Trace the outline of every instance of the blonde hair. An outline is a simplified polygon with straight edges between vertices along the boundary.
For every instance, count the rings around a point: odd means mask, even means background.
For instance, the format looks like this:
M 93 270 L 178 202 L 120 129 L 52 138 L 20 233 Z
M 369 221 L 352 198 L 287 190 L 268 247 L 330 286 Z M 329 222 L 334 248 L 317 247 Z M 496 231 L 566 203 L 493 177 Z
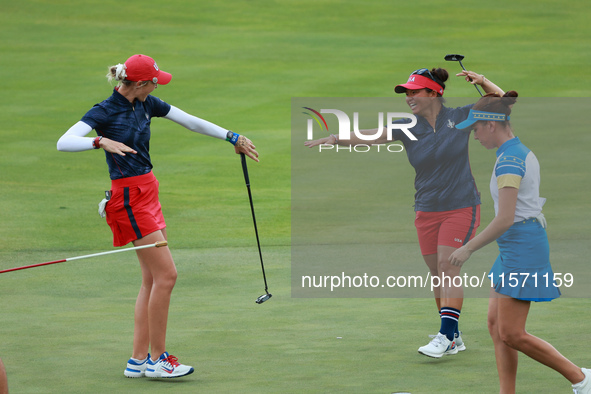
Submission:
M 124 85 L 128 86 L 134 83 L 134 81 L 127 80 L 126 68 L 125 64 L 119 64 L 109 67 L 106 76 L 110 84 L 113 81 L 117 81 L 118 86 Z M 142 86 L 146 85 L 149 81 L 144 81 Z

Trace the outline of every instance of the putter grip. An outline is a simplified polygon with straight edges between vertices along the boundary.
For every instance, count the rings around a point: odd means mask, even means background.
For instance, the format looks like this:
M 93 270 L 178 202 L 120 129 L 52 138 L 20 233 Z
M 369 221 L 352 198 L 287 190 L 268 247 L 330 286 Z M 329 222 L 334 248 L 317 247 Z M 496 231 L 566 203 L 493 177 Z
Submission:
M 247 186 L 250 186 L 249 177 L 247 167 L 246 158 L 244 153 L 240 153 L 243 172 L 245 180 Z

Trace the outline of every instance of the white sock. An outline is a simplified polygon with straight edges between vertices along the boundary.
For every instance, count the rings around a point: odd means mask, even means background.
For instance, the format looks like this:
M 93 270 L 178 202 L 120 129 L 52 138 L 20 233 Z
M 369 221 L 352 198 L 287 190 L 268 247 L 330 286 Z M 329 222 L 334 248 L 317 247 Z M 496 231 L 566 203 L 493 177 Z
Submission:
M 147 361 L 148 357 L 144 358 L 146 359 L 140 360 L 133 358 L 130 359 L 137 363 L 140 364 L 141 364 Z

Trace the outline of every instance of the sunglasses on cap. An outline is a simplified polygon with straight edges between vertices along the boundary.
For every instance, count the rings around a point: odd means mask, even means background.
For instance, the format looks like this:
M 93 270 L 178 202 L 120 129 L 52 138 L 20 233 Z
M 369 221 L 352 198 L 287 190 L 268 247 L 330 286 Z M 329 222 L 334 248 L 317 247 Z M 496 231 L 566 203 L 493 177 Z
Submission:
M 395 93 L 404 93 L 408 90 L 429 89 L 436 92 L 443 97 L 444 92 L 443 83 L 439 79 L 434 77 L 432 73 L 426 68 L 422 68 L 414 71 L 409 75 L 408 81 L 404 84 L 397 85 L 395 88 Z
M 420 75 L 425 76 L 425 74 L 432 80 L 437 82 L 436 78 L 435 78 L 429 70 L 430 69 L 424 68 L 420 68 L 422 69 L 418 69 L 412 72 L 410 75 Z

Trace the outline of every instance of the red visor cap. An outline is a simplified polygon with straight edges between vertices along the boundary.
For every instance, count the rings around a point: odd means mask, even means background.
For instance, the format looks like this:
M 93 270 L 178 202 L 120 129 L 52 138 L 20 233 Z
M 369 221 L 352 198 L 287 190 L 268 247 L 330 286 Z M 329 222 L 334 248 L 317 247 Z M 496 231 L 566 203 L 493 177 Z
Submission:
M 418 90 L 427 88 L 432 90 L 443 96 L 444 91 L 443 87 L 436 82 L 427 77 L 421 75 L 413 74 L 409 76 L 407 83 L 395 86 L 395 93 L 405 93 L 407 89 L 414 90 Z

